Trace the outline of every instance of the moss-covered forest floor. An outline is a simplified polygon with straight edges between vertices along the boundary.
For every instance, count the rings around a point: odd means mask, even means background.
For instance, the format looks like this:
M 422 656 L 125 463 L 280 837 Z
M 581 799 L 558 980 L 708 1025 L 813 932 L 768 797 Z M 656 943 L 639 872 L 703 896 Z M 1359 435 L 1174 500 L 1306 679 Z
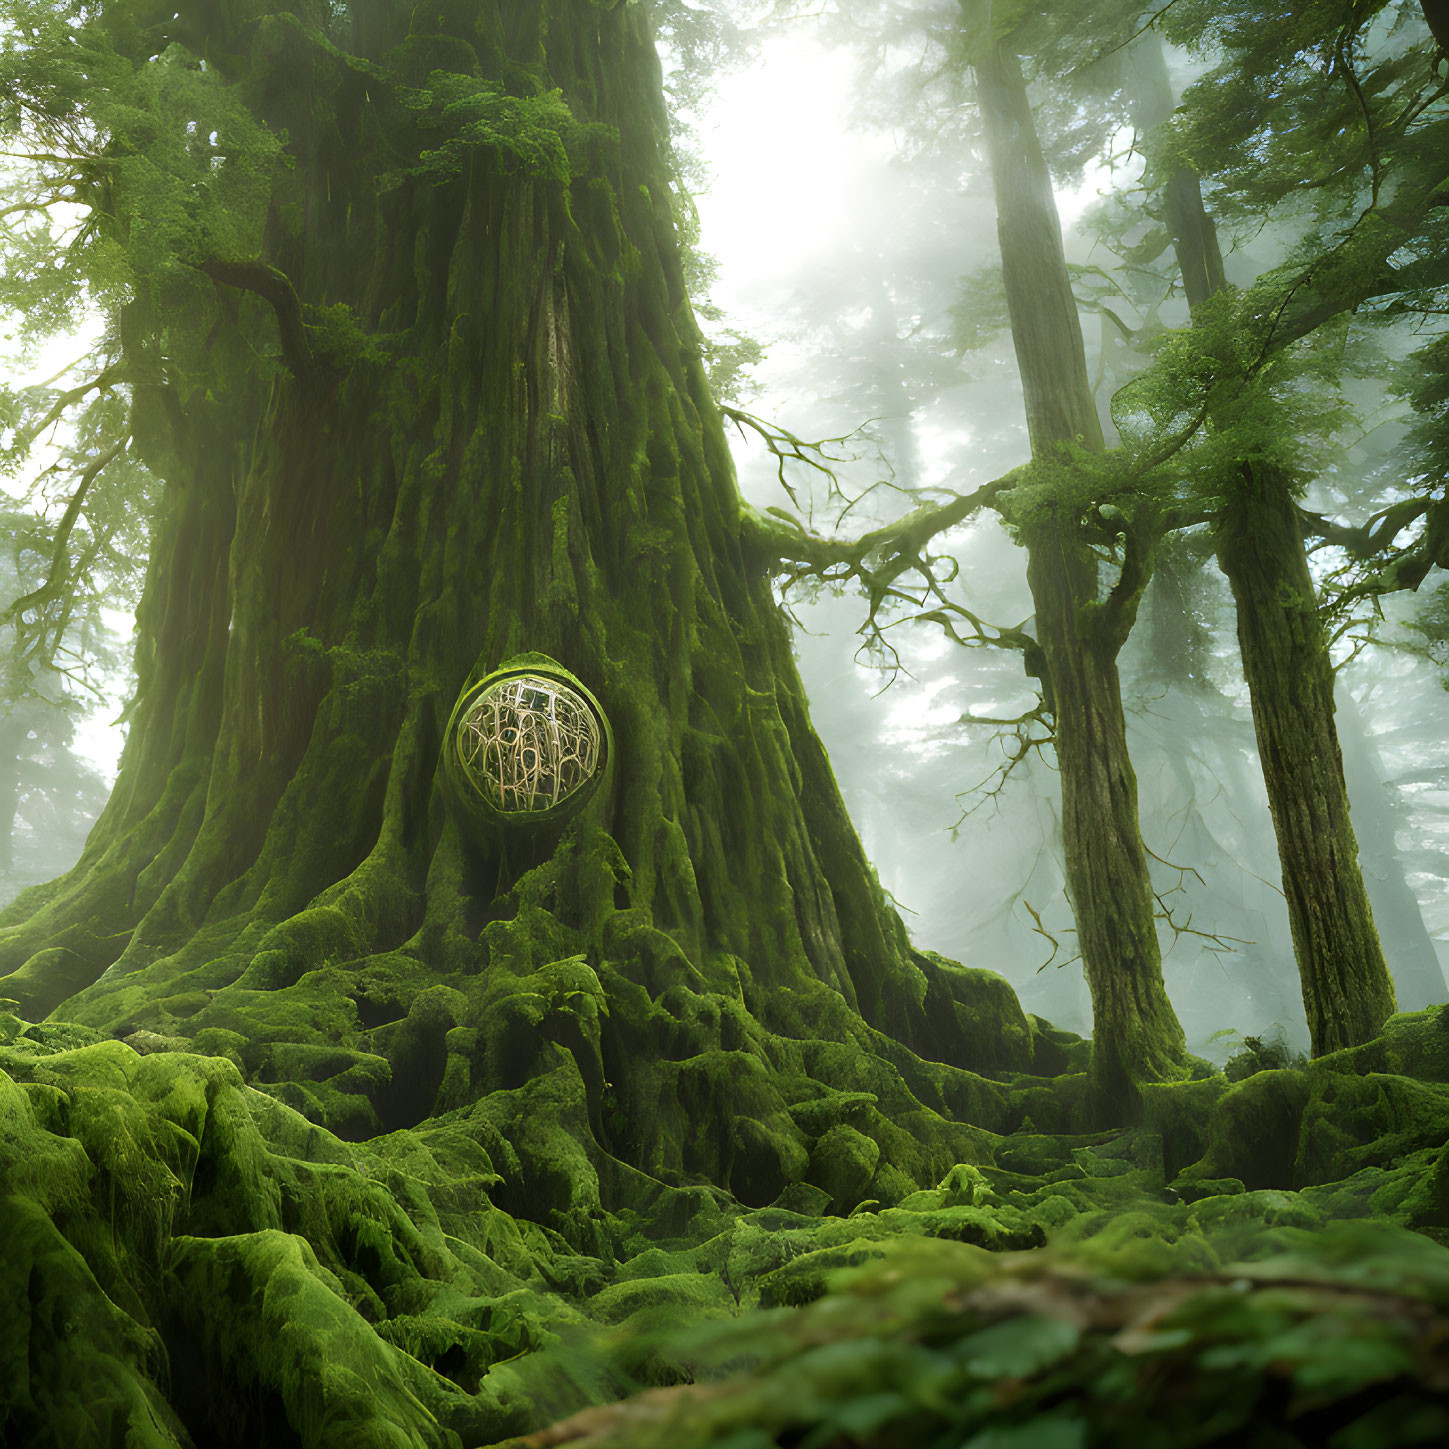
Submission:
M 131 1045 L 86 1027 L 0 1018 L 0 1437 L 17 1445 L 660 1446 L 1072 1449 L 1088 1445 L 1332 1445 L 1339 1449 L 1446 1443 L 1449 1427 L 1449 1006 L 1394 1017 L 1373 1044 L 1230 1084 L 1222 1074 L 1149 1090 L 1142 1124 L 1113 1132 L 980 1131 L 977 1159 L 887 1205 L 867 1200 L 836 1216 L 868 1139 L 849 1124 L 876 1099 L 799 1101 L 790 1110 L 815 1140 L 810 1171 L 766 1207 L 747 1207 L 708 1183 L 661 1184 L 592 1147 L 579 1075 L 568 1065 L 406 1129 L 348 1143 L 245 1079 L 235 1061 L 143 1038 Z M 1054 1078 L 998 1073 L 994 1090 L 1069 1104 L 1080 1097 L 1086 1043 L 1051 1032 L 1066 1070 Z M 546 1199 L 558 1207 L 530 1218 L 519 1206 Z

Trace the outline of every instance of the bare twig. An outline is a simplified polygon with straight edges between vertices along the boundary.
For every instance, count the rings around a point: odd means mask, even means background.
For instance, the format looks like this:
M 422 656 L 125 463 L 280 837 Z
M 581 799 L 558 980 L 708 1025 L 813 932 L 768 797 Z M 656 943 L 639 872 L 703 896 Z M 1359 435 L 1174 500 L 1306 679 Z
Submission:
M 1045 928 L 1040 915 L 1030 902 L 1022 898 L 1022 904 L 1034 921 L 1033 933 L 1041 936 L 1052 946 L 1051 955 L 1035 969 L 1038 973 L 1051 965 L 1062 948 L 1057 938 Z M 1062 969 L 1083 958 L 1079 952 L 1059 963 L 1057 969 Z M 1063 934 L 1076 934 L 1069 927 Z

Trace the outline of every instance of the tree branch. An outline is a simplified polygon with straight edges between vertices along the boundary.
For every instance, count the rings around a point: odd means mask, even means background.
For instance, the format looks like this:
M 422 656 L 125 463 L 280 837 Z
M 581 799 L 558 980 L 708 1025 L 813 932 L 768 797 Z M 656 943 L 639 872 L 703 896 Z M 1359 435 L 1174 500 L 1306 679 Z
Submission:
M 13 446 L 16 452 L 24 452 L 44 430 L 59 419 L 67 408 L 80 401 L 92 391 L 103 391 L 126 377 L 130 373 L 126 363 L 122 361 L 107 366 L 92 379 L 60 394 L 42 418 L 19 434 Z
M 1430 510 L 1431 501 L 1428 497 L 1418 496 L 1392 504 L 1358 526 L 1345 525 L 1301 507 L 1297 511 L 1305 532 L 1343 549 L 1357 560 L 1368 560 L 1389 546 L 1400 531 Z
M 1017 481 L 1014 472 L 943 504 L 925 505 L 895 522 L 853 540 L 827 538 L 812 534 L 783 510 L 744 510 L 741 521 L 742 538 L 756 556 L 775 563 L 795 565 L 786 583 L 812 575 L 833 583 L 861 579 L 871 600 L 872 617 L 898 577 L 913 567 L 928 572 L 924 551 L 931 540 L 990 504 Z
M 290 279 L 280 270 L 258 260 L 248 261 L 210 261 L 197 264 L 196 268 L 215 282 L 254 293 L 272 306 L 277 316 L 282 351 L 288 366 L 299 382 L 310 383 L 316 379 L 318 368 L 306 336 L 300 300 Z
M 95 479 L 125 448 L 128 438 L 122 438 L 109 450 L 93 461 L 83 472 L 76 490 L 69 502 L 58 527 L 46 580 L 40 587 L 16 599 L 0 616 L 0 626 L 16 619 L 25 609 L 40 607 L 58 596 L 69 570 L 66 566 L 66 549 L 70 535 L 77 521 L 86 496 Z
M 1098 612 L 1096 626 L 1109 646 L 1120 652 L 1135 622 L 1141 600 L 1154 569 L 1159 531 L 1158 520 L 1151 518 L 1128 523 L 1123 530 L 1124 548 L 1121 575 Z

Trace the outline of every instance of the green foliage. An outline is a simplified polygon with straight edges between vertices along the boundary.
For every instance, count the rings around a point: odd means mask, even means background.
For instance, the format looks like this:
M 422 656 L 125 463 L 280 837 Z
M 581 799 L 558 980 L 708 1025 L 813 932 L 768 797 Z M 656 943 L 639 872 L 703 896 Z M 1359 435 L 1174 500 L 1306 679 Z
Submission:
M 37 338 L 78 324 L 83 309 L 117 310 L 143 291 L 159 306 L 186 307 L 199 282 L 190 268 L 205 260 L 254 257 L 258 249 L 282 145 L 213 70 L 177 45 L 166 46 L 139 65 L 114 47 L 114 38 L 95 16 L 75 24 L 50 6 L 19 4 L 6 9 L 12 25 L 0 41 L 0 88 L 10 101 L 2 123 L 10 148 L 31 159 L 30 167 L 10 173 L 11 196 L 31 221 L 10 232 L 5 241 L 21 249 L 14 263 L 7 259 L 0 301 L 23 316 L 21 338 Z
M 1440 1351 L 1424 1340 L 1443 1320 L 1443 1253 L 1382 1229 L 1311 1233 L 1281 1228 L 1264 1235 L 1262 1253 L 1205 1273 L 1184 1258 L 1151 1282 L 1135 1283 L 1104 1259 L 1083 1261 L 1069 1251 L 1004 1261 L 946 1243 L 896 1244 L 874 1261 L 837 1274 L 830 1293 L 792 1316 L 719 1323 L 673 1339 L 668 1355 L 700 1388 L 658 1400 L 652 1415 L 642 1400 L 578 1425 L 586 1449 L 685 1442 L 702 1445 L 1038 1446 L 1210 1445 L 1230 1436 L 1288 1445 L 1325 1443 L 1407 1447 L 1449 1424 L 1437 1385 Z M 1352 1282 L 1340 1276 L 1350 1261 L 1364 1274 Z M 1386 1397 L 1403 1417 L 1382 1413 Z
M 607 137 L 605 128 L 579 126 L 559 90 L 523 97 L 506 94 L 497 83 L 454 72 L 434 71 L 418 90 L 400 89 L 397 94 L 425 138 L 437 137 L 437 144 L 424 142 L 414 165 L 384 174 L 379 183 L 383 190 L 399 185 L 405 177 L 415 177 L 431 185 L 441 185 L 459 174 L 477 148 L 492 153 L 501 172 L 519 171 L 545 180 L 566 181 L 577 172 L 581 152 L 589 139 Z
M 1291 1050 L 1281 1026 L 1277 1026 L 1273 1034 L 1260 1037 L 1247 1036 L 1242 1038 L 1241 1048 L 1230 1057 L 1223 1069 L 1228 1081 L 1236 1083 L 1258 1072 L 1285 1069 L 1301 1070 L 1308 1064 L 1305 1054 Z M 1216 1032 L 1213 1037 L 1236 1036 L 1236 1031 Z
M 1219 182 L 1210 201 L 1216 214 L 1252 220 L 1272 206 L 1293 205 L 1307 222 L 1336 228 L 1349 205 L 1376 201 L 1382 179 L 1394 165 L 1419 165 L 1423 135 L 1443 120 L 1422 104 L 1437 83 L 1429 60 L 1435 48 L 1417 4 L 1402 0 L 1364 4 L 1325 0 L 1287 12 L 1248 2 L 1236 4 L 1177 3 L 1157 22 L 1164 38 L 1210 60 L 1211 69 L 1184 95 L 1184 104 L 1156 144 L 1154 160 L 1165 172 L 1182 163 Z
M 1336 458 L 1335 436 L 1352 414 L 1340 390 L 1342 355 L 1335 328 L 1321 329 L 1294 349 L 1276 351 L 1267 319 L 1278 315 L 1298 280 L 1294 268 L 1286 267 L 1261 279 L 1247 294 L 1226 289 L 1195 309 L 1192 327 L 1161 333 L 1150 345 L 1152 365 L 1126 383 L 1112 398 L 1112 420 L 1128 452 L 1156 468 L 1164 464 L 1180 477 L 1181 498 L 1216 508 L 1245 465 L 1275 475 L 1298 489 Z

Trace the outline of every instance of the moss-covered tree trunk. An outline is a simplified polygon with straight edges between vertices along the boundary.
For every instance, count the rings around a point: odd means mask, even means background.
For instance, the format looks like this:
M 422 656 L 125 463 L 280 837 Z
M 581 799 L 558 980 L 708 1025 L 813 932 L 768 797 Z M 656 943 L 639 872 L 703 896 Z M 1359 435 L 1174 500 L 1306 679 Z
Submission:
M 1333 669 L 1317 608 L 1317 598 L 1288 481 L 1267 468 L 1244 464 L 1240 480 L 1215 519 L 1219 561 L 1233 588 L 1243 669 L 1250 691 L 1258 748 L 1283 869 L 1283 882 L 1314 1056 L 1372 1040 L 1395 1009 L 1395 998 L 1360 868 L 1334 720 Z
M 1224 487 L 1226 499 L 1213 521 L 1218 561 L 1233 590 L 1242 665 L 1249 690 L 1259 753 L 1277 840 L 1290 922 L 1314 1056 L 1371 1040 L 1395 1008 L 1394 990 L 1373 918 L 1350 819 L 1347 789 L 1334 719 L 1333 668 L 1296 512 L 1291 478 L 1259 461 L 1245 460 Z M 1198 176 L 1181 166 L 1162 183 L 1163 208 L 1189 303 L 1195 310 L 1226 286 L 1215 225 L 1203 206 Z M 1159 124 L 1171 111 L 1171 91 L 1157 38 L 1138 51 L 1147 81 L 1144 124 Z
M 1184 1034 L 1164 990 L 1149 871 L 1139 825 L 1136 781 L 1127 749 L 1117 662 L 1151 571 L 1152 538 L 1149 526 L 1127 529 L 1121 577 L 1103 598 L 1098 559 L 1079 506 L 1048 485 L 1023 513 L 1008 512 L 1026 544 L 1045 701 L 1052 713 L 1061 782 L 1066 873 L 1093 1010 L 1092 1082 L 1102 1102 L 1131 1100 L 1135 1083 L 1181 1076 L 1185 1059 Z M 997 45 L 975 67 L 996 200 L 999 238 L 1014 345 L 1022 378 L 1032 452 L 1045 477 L 1071 469 L 1063 445 L 1100 453 L 1104 442 L 1087 378 L 1080 323 L 1065 264 L 1058 215 L 1019 63 L 1010 50 Z
M 786 1100 L 856 1085 L 877 1031 L 955 1067 L 1030 1064 L 1030 1031 L 966 1009 L 969 974 L 912 953 L 864 858 L 809 717 L 764 562 L 745 556 L 732 466 L 701 362 L 671 211 L 661 79 L 642 4 L 512 0 L 496 6 L 374 4 L 327 11 L 187 5 L 120 39 L 187 88 L 183 108 L 155 121 L 222 148 L 202 160 L 187 205 L 205 208 L 214 179 L 246 164 L 267 181 L 253 247 L 215 244 L 245 229 L 202 225 L 178 235 L 179 264 L 139 275 L 122 327 L 136 374 L 135 438 L 168 489 L 139 620 L 139 695 L 115 793 L 74 873 L 19 902 L 0 938 L 0 996 L 125 1035 L 232 1056 L 254 1082 L 336 1131 L 362 1136 L 500 1092 L 545 1092 L 518 1122 L 561 1125 L 665 1181 L 704 1177 L 760 1203 L 806 1173 L 814 1138 L 785 1112 Z M 444 727 L 461 687 L 509 660 L 533 654 L 557 660 L 601 700 L 616 741 L 610 789 L 561 833 L 470 841 L 445 806 L 439 766 Z M 555 1220 L 580 1242 L 593 1232 L 579 1182 L 549 1166 L 551 1147 L 510 1179 L 511 1209 Z M 964 1150 L 947 1135 L 892 1138 L 870 1195 L 888 1200 L 910 1189 L 901 1153 L 945 1170 Z M 116 167 L 105 223 L 134 256 L 157 212 Z M 285 149 L 274 163 L 225 150 L 253 122 Z M 911 1088 L 881 1062 L 905 1096 L 950 1109 L 918 1062 Z

